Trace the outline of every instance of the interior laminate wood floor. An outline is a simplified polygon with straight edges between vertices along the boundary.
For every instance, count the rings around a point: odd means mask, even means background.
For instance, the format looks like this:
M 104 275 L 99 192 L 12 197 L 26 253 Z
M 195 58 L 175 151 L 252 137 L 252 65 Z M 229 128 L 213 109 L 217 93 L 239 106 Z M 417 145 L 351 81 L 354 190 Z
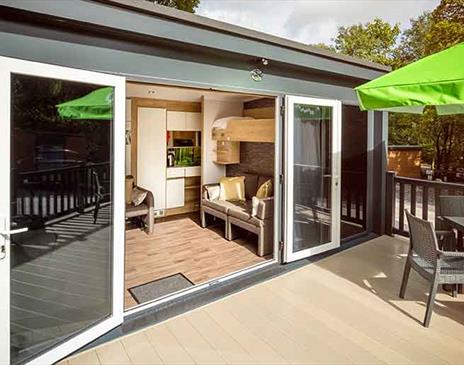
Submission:
M 182 273 L 195 284 L 199 284 L 251 266 L 272 258 L 256 256 L 257 242 L 257 236 L 244 234 L 242 238 L 231 241 L 227 241 L 224 237 L 224 225 L 220 220 L 217 224 L 204 228 L 200 227 L 198 214 L 172 217 L 159 221 L 155 225 L 154 234 L 150 236 L 139 229 L 130 229 L 126 233 L 125 274 L 125 309 L 130 308 L 137 304 L 129 292 L 129 288 L 143 284 L 178 273 Z
M 435 310 L 429 329 L 421 327 L 428 290 L 427 283 L 412 272 L 405 300 L 400 300 L 398 296 L 407 245 L 405 240 L 388 237 L 381 237 L 369 242 L 250 288 L 221 300 L 80 354 L 63 362 L 67 365 L 82 364 L 229 364 L 462 364 L 464 360 L 464 295 L 454 298 L 441 292 L 437 297 Z

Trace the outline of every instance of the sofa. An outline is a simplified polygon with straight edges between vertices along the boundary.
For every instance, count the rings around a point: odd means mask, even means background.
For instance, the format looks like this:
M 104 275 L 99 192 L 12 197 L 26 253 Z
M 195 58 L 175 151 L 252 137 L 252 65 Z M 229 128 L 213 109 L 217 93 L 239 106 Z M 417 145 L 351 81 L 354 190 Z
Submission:
M 273 244 L 274 222 L 273 218 L 274 208 L 274 200 L 273 196 L 259 199 L 255 197 L 256 205 L 256 214 L 253 216 L 253 200 L 259 187 L 265 182 L 269 180 L 273 181 L 273 177 L 269 176 L 245 173 L 240 175 L 245 177 L 245 201 L 231 201 L 219 199 L 220 183 L 202 185 L 201 214 L 201 224 L 203 228 L 207 227 L 207 221 L 208 215 L 212 216 L 224 221 L 225 227 L 225 238 L 230 241 L 236 239 L 240 233 L 239 227 L 258 236 L 258 241 L 257 254 L 260 256 L 265 256 L 273 253 Z

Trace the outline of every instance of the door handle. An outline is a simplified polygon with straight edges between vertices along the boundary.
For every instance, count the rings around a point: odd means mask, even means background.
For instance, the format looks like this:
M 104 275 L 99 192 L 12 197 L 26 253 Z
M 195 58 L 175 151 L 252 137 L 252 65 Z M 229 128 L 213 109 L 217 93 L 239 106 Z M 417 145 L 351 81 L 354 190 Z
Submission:
M 0 230 L 0 236 L 2 236 L 6 239 L 0 243 L 0 260 L 3 260 L 6 256 L 6 247 L 5 240 L 9 238 L 11 235 L 26 232 L 30 229 L 27 227 L 20 228 L 14 229 L 9 229 L 5 226 L 7 226 L 6 221 L 5 219 L 1 219 L 2 223 L 3 229 Z
M 23 233 L 28 231 L 28 227 L 22 227 L 24 228 L 20 228 L 11 230 L 4 230 L 0 231 L 0 235 L 6 236 L 10 236 L 16 234 Z
M 28 231 L 28 227 L 23 227 L 25 228 L 20 228 L 12 230 L 2 230 L 0 231 L 0 235 L 4 236 L 6 238 L 12 235 L 21 233 L 26 232 Z M 3 241 L 0 245 L 0 260 L 3 260 L 6 256 L 6 245 Z

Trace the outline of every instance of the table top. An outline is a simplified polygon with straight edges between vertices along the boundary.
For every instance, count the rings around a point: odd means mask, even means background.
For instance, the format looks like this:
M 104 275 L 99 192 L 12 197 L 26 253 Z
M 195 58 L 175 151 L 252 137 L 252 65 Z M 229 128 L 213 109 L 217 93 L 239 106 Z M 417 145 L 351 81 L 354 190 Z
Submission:
M 444 216 L 442 217 L 449 225 L 458 230 L 464 231 L 464 217 L 460 216 Z

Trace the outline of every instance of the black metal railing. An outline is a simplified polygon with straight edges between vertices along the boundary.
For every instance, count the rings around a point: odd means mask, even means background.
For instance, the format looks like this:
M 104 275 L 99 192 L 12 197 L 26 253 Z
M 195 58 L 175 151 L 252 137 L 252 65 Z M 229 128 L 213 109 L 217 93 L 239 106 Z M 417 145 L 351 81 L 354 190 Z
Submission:
M 407 209 L 413 214 L 435 223 L 436 216 L 435 215 L 436 207 L 435 203 L 440 195 L 464 195 L 464 184 L 451 183 L 396 176 L 396 172 L 387 172 L 387 179 L 386 186 L 387 190 L 386 199 L 386 234 L 390 234 L 396 233 L 401 235 L 408 236 L 408 230 L 404 210 Z
M 12 198 L 12 217 L 34 216 L 49 220 L 77 211 L 82 210 L 95 204 L 99 196 L 98 193 L 102 188 L 109 193 L 111 176 L 110 162 L 90 164 L 82 166 L 76 166 L 15 173 L 13 171 Z

